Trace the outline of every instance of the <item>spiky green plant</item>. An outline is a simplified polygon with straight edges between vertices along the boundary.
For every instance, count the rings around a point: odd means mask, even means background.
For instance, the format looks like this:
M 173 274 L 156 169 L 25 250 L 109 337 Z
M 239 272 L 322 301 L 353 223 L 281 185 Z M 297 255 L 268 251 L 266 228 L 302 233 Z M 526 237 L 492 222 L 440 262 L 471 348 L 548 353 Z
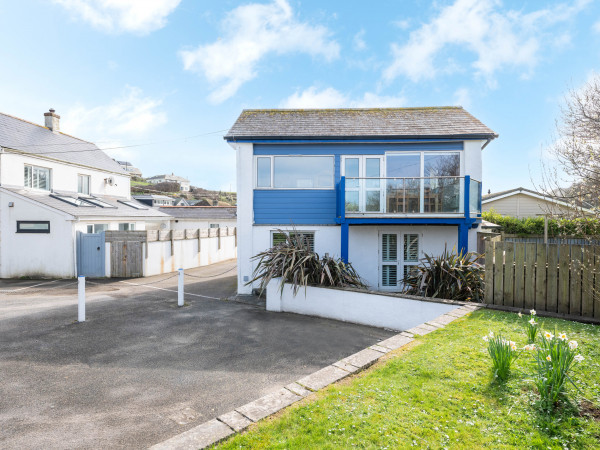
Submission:
M 503 338 L 501 334 L 495 335 L 491 333 L 487 336 L 482 337 L 488 343 L 488 352 L 492 360 L 494 375 L 497 378 L 501 381 L 506 381 L 510 373 L 512 363 L 519 355 L 515 342 Z
M 271 248 L 256 255 L 251 259 L 258 262 L 253 274 L 253 278 L 247 284 L 260 280 L 260 288 L 262 292 L 273 278 L 281 278 L 279 289 L 282 294 L 284 287 L 284 283 L 292 284 L 294 296 L 301 287 L 311 285 L 322 286 L 366 288 L 365 284 L 351 264 L 328 256 L 321 257 L 309 248 L 308 242 L 302 234 L 294 232 L 287 233 L 281 230 L 277 230 L 285 235 L 285 240 Z
M 475 253 L 449 252 L 446 247 L 442 254 L 436 257 L 426 254 L 414 271 L 408 274 L 402 281 L 404 285 L 404 291 L 409 294 L 463 301 L 470 301 L 481 302 L 484 294 L 484 267 L 476 261 L 482 256 Z

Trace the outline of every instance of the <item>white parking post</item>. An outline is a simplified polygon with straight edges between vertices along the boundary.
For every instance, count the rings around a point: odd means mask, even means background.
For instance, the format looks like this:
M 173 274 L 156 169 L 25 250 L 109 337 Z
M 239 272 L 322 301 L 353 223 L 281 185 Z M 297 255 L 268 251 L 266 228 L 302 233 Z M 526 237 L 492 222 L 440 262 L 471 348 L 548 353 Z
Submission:
M 182 268 L 178 269 L 179 274 L 178 283 L 178 306 L 181 306 L 180 307 L 184 305 L 184 272 Z
M 79 276 L 78 279 L 78 322 L 84 322 L 85 320 L 85 276 Z

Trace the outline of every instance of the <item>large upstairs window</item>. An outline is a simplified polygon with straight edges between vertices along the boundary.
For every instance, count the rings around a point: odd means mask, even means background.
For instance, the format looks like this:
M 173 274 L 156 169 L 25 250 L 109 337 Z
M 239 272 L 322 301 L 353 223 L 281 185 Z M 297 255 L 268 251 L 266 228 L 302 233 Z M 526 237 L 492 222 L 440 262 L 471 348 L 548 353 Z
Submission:
M 260 156 L 256 158 L 256 173 L 255 184 L 256 188 L 295 189 L 333 189 L 334 185 L 334 156 Z
M 46 168 L 28 165 L 24 165 L 24 187 L 28 188 L 44 190 L 51 190 L 51 173 L 50 169 Z

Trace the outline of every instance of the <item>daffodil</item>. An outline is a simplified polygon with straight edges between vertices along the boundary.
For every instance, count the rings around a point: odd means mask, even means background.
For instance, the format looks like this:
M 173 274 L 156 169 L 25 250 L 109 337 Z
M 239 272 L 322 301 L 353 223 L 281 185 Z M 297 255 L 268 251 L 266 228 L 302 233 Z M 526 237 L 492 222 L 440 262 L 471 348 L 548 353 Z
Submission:
M 580 362 L 584 360 L 584 357 L 580 354 L 579 354 L 575 356 L 574 359 L 576 362 Z
M 549 354 L 546 358 L 546 360 L 550 362 L 552 359 L 550 355 Z
M 482 339 L 486 342 L 490 341 L 489 340 L 489 337 L 486 335 L 485 337 L 484 335 Z
M 522 317 L 522 313 L 520 311 L 518 314 L 519 319 L 520 318 Z
M 571 350 L 574 350 L 578 348 L 578 344 L 577 341 L 570 341 L 568 345 Z
M 536 312 L 533 308 L 531 311 L 530 309 L 530 315 L 534 316 L 535 314 L 536 316 Z
M 533 318 L 529 320 L 528 323 L 534 326 L 538 324 L 537 323 L 534 318 Z
M 544 337 L 548 340 L 550 340 L 554 338 L 554 337 L 550 332 L 546 331 L 544 334 Z
M 560 334 L 559 337 L 560 340 L 565 341 L 567 340 L 567 336 L 564 332 Z
M 529 344 L 525 346 L 524 345 L 524 349 L 528 351 L 532 351 L 535 350 L 535 344 Z

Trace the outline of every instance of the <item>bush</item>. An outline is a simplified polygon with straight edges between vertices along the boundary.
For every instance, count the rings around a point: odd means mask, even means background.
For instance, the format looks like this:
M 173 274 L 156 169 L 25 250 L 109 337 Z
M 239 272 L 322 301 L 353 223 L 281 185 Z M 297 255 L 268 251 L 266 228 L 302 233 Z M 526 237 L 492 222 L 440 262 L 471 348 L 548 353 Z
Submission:
M 411 273 L 402 280 L 405 287 L 404 292 L 409 294 L 463 301 L 472 301 L 481 302 L 484 294 L 484 267 L 476 262 L 480 255 L 473 253 L 449 253 L 446 248 L 438 258 L 426 254 L 419 266 L 416 267 L 416 272 Z
M 265 289 L 271 279 L 281 277 L 281 282 L 279 286 L 280 292 L 283 292 L 285 282 L 292 284 L 294 295 L 296 295 L 300 287 L 310 285 L 367 288 L 350 263 L 344 263 L 341 259 L 337 259 L 327 256 L 321 258 L 316 252 L 310 250 L 308 243 L 302 235 L 294 232 L 288 233 L 277 230 L 285 236 L 285 240 L 279 244 L 267 250 L 256 255 L 252 259 L 257 260 L 258 264 L 253 274 L 254 278 L 246 284 L 259 280 L 261 291 Z
M 492 210 L 487 212 L 482 212 L 482 218 L 487 221 L 494 223 L 502 227 L 502 231 L 508 234 L 527 235 L 544 235 L 544 217 L 526 218 L 521 219 L 509 216 L 504 216 Z M 549 236 L 575 236 L 579 237 L 594 236 L 600 235 L 600 221 L 595 218 L 580 218 L 566 219 L 548 219 L 548 232 Z

